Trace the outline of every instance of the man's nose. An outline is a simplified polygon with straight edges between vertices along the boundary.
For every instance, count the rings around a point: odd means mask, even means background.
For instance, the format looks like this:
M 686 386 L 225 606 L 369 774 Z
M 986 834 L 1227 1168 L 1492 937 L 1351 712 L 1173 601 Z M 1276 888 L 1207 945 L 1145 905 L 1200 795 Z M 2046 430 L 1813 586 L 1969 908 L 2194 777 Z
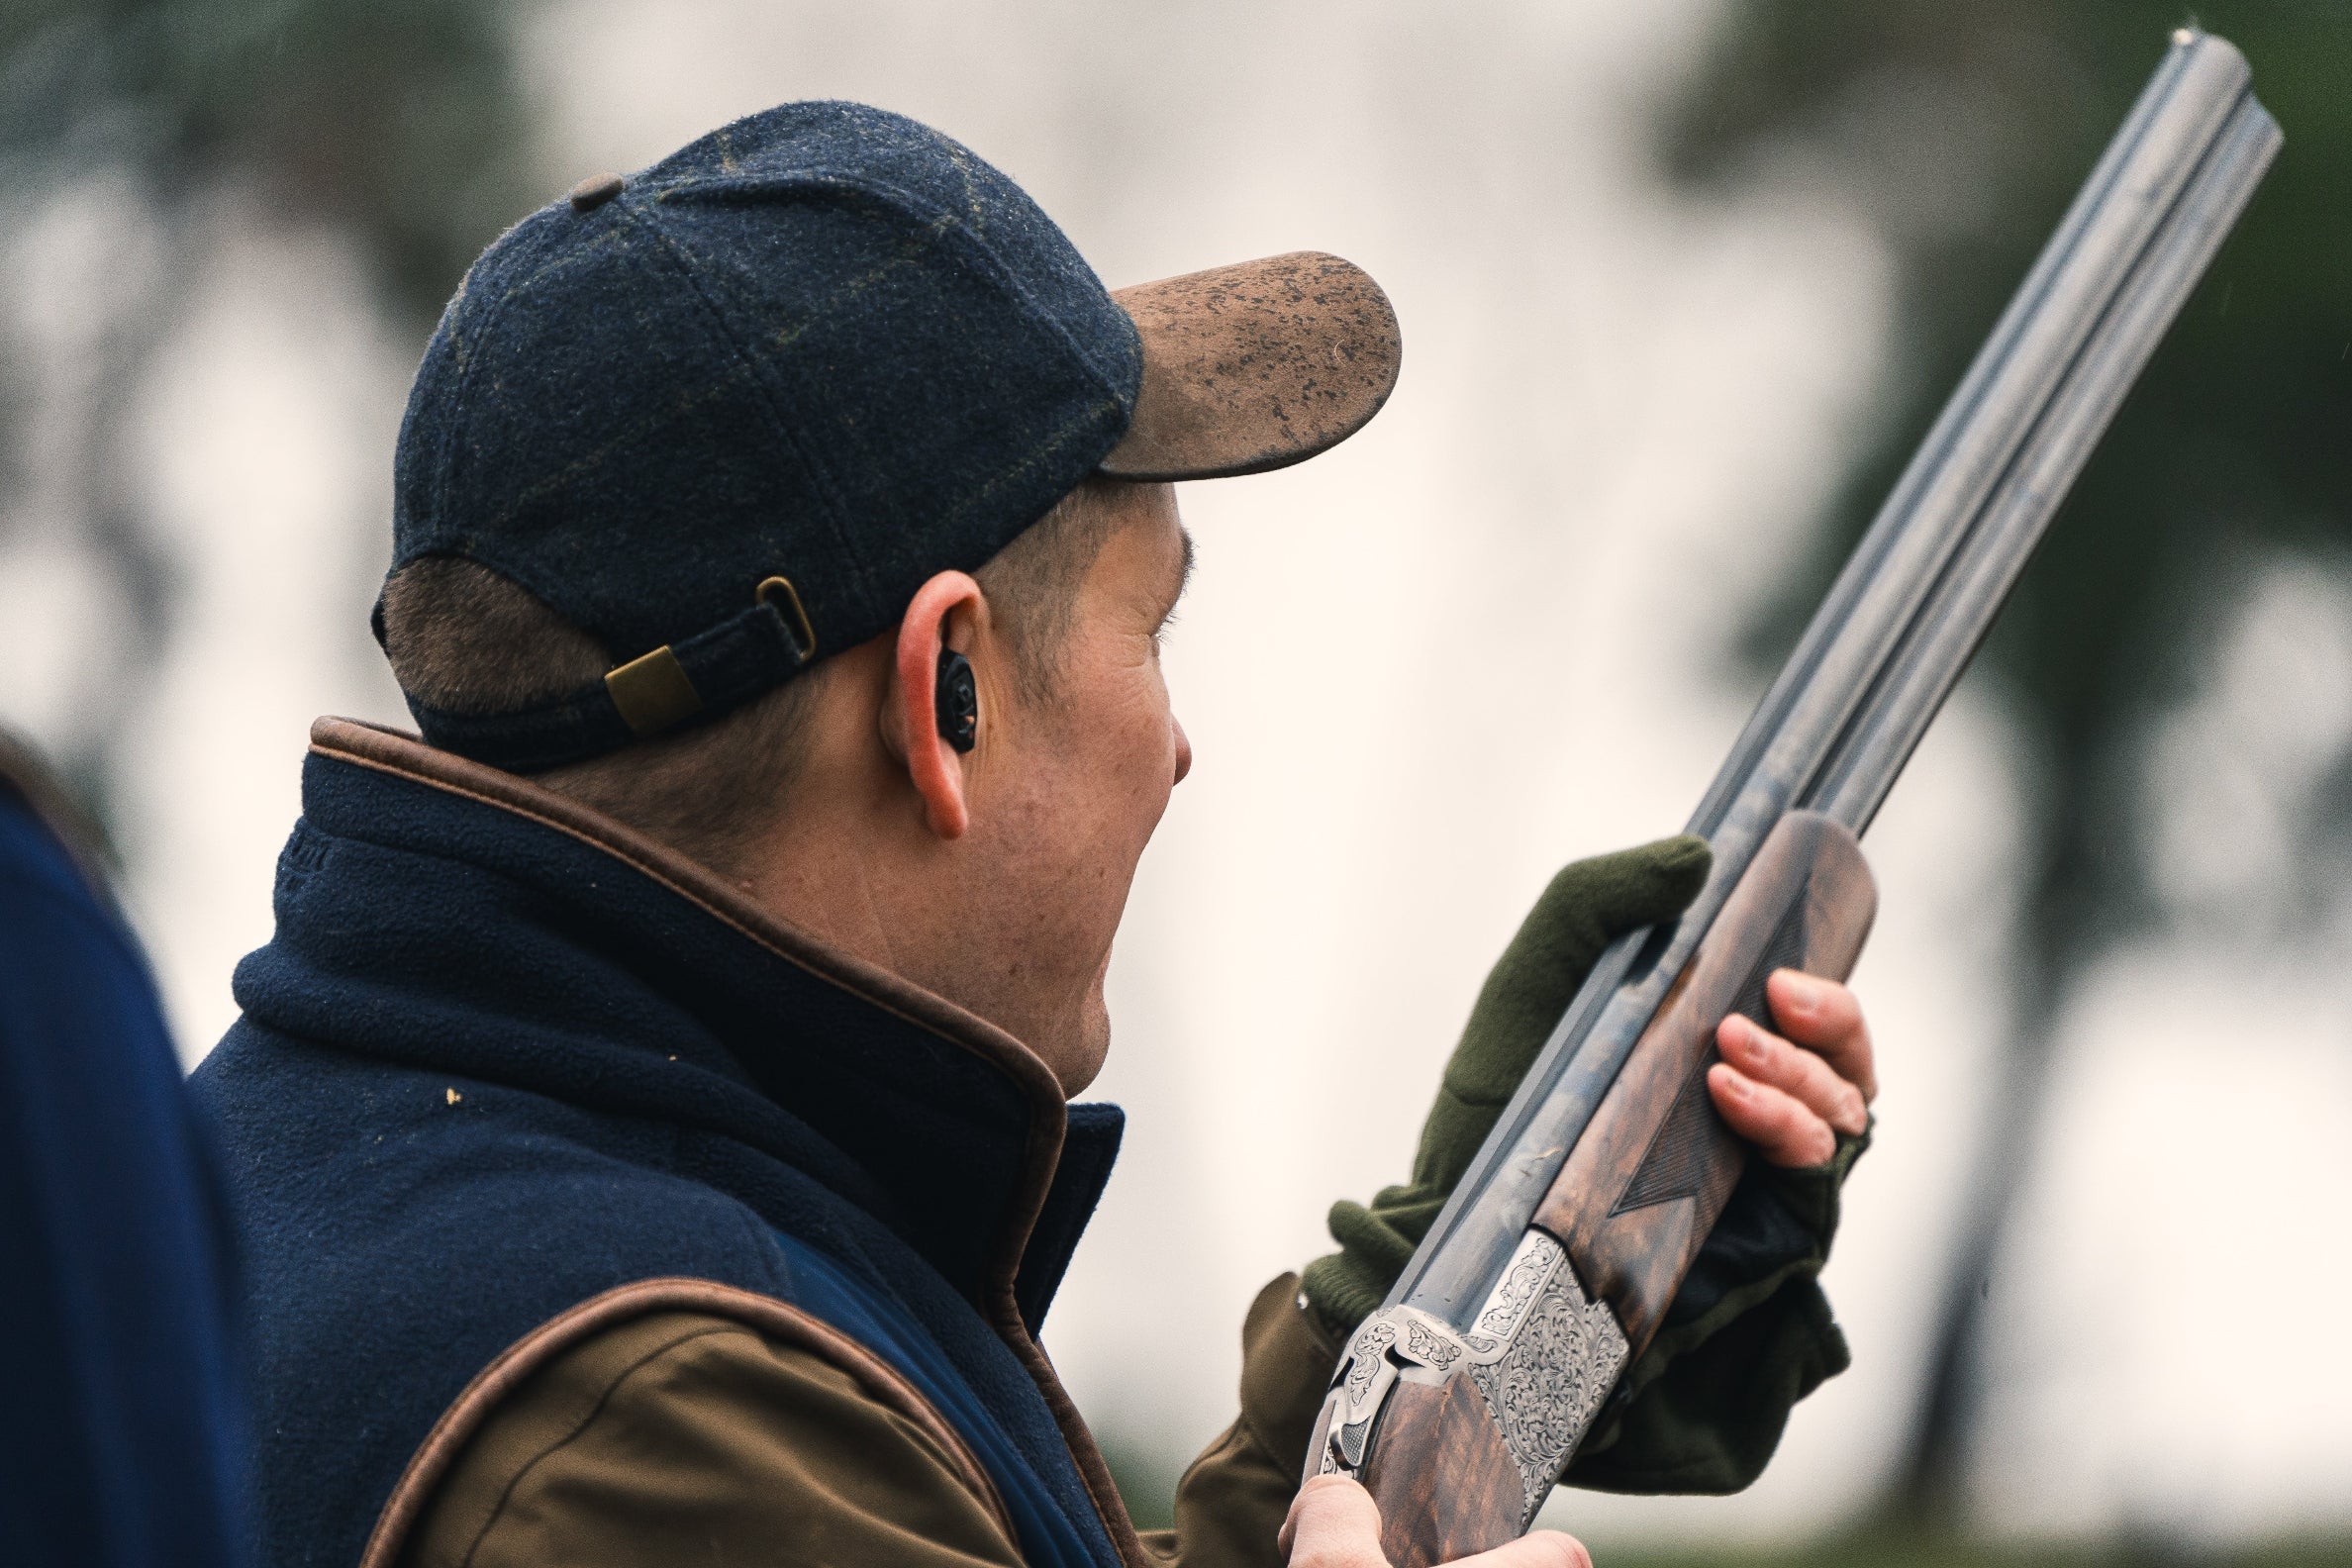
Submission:
M 1189 738 L 1181 723 L 1171 715 L 1171 728 L 1173 732 L 1175 746 L 1175 763 L 1172 783 L 1181 783 L 1188 774 L 1193 763 L 1193 752 Z

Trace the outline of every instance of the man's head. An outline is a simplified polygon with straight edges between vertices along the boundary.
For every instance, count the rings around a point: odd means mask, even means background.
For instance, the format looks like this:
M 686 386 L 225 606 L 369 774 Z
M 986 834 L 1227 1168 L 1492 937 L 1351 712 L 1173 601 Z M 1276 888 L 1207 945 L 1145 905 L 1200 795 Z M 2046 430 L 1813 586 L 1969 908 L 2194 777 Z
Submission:
M 1102 1058 L 1101 973 L 1135 859 L 1190 757 L 1157 675 L 1156 638 L 1190 562 L 1168 480 L 1259 471 L 1302 459 L 1346 438 L 1386 400 L 1399 360 L 1394 318 L 1371 279 L 1338 258 L 1300 253 L 1109 293 L 1029 198 L 969 151 L 912 122 L 854 105 L 804 103 L 737 122 L 628 180 L 608 176 L 520 224 L 486 253 L 445 315 L 418 376 L 396 465 L 395 555 L 377 629 L 428 740 L 567 791 L 700 858 L 785 916 L 970 1008 L 1029 1041 L 1075 1088 Z M 976 746 L 962 752 L 940 737 L 931 702 L 942 649 L 970 660 L 981 705 Z

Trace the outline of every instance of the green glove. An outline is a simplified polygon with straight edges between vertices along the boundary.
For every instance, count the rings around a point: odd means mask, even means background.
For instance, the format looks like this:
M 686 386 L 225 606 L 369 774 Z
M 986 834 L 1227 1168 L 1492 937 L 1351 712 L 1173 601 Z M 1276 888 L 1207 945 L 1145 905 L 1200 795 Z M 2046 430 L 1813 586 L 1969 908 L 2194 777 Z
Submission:
M 1841 1140 L 1825 1165 L 1798 1172 L 1751 1164 L 1652 1342 L 1625 1376 L 1564 1478 L 1570 1483 L 1617 1491 L 1715 1493 L 1736 1490 L 1754 1480 L 1775 1447 L 1791 1407 L 1851 1359 L 1815 1280 L 1835 1229 L 1839 1185 L 1868 1138 Z M 1704 885 L 1712 860 L 1704 840 L 1684 835 L 1569 865 L 1552 879 L 1481 989 L 1422 1130 L 1410 1184 L 1383 1189 L 1369 1207 L 1342 1200 L 1329 1213 L 1329 1230 L 1341 1249 L 1303 1270 L 1302 1294 L 1323 1326 L 1341 1341 L 1384 1300 L 1602 950 L 1617 935 L 1679 915 Z
M 1369 1208 L 1344 1200 L 1331 1209 L 1328 1228 L 1342 1251 L 1310 1263 L 1303 1272 L 1303 1294 L 1325 1326 L 1343 1338 L 1380 1305 L 1478 1150 L 1551 1030 L 1608 943 L 1622 933 L 1678 916 L 1700 892 L 1711 867 L 1711 854 L 1704 840 L 1685 835 L 1570 864 L 1555 875 L 1485 981 L 1421 1131 L 1410 1184 L 1383 1189 Z
M 1850 1354 L 1817 1280 L 1836 1227 L 1842 1182 L 1871 1139 L 1868 1128 L 1859 1136 L 1839 1134 L 1832 1158 L 1815 1167 L 1789 1169 L 1751 1160 L 1654 1335 L 1587 1435 L 1563 1480 L 1573 1485 L 1611 1492 L 1724 1494 L 1742 1489 L 1759 1476 L 1776 1447 L 1792 1406 L 1850 1364 Z

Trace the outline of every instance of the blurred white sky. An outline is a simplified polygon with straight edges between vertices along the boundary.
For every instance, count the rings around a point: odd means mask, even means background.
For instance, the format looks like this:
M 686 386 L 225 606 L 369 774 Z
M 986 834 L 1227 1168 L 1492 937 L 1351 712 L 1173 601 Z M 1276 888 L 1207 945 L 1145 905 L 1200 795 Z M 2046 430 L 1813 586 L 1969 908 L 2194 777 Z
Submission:
M 1113 285 L 1298 247 L 1348 254 L 1389 287 L 1408 341 L 1401 390 L 1368 432 L 1330 456 L 1282 474 L 1186 489 L 1202 565 L 1167 657 L 1199 758 L 1144 865 L 1112 978 L 1118 1043 L 1099 1093 L 1129 1108 L 1129 1150 L 1046 1337 L 1108 1440 L 1177 1461 L 1229 1420 L 1240 1309 L 1264 1279 L 1321 1251 L 1323 1208 L 1399 1178 L 1442 1058 L 1485 967 L 1557 863 L 1678 830 L 1757 691 L 1726 671 L 1726 637 L 1789 560 L 1868 423 L 1888 319 L 1886 264 L 1868 220 L 1790 187 L 1715 206 L 1665 190 L 1645 162 L 1646 117 L 1716 18 L 1713 3 L 1167 4 L 582 0 L 550 7 L 531 34 L 550 193 L 599 168 L 636 168 L 726 118 L 795 96 L 860 97 L 940 125 L 1023 181 Z M 2352 1282 L 2320 1249 L 2352 1192 L 2344 965 L 2352 918 L 2303 923 L 2249 1028 L 2241 958 L 2210 939 L 2117 955 L 2066 1015 L 2056 1112 L 2026 1194 L 2029 1222 L 1993 1280 L 1997 1323 L 1979 1503 L 1998 1527 L 2078 1533 L 2145 1523 L 2221 1536 L 2352 1521 L 2352 1355 L 2242 1343 L 2288 1302 L 2308 1314 Z M 119 752 L 134 896 L 191 1058 L 227 1025 L 229 967 L 267 935 L 270 863 L 293 817 L 304 727 L 322 710 L 401 719 L 364 621 L 386 555 L 390 443 L 418 344 L 389 340 L 333 240 L 279 231 L 233 195 L 220 206 L 142 415 L 144 495 L 179 607 L 170 650 Z M 2020 771 L 2017 740 L 1972 685 L 1935 730 L 1868 842 L 1882 885 L 1882 923 L 1857 977 L 1883 1041 L 1881 1143 L 1859 1168 L 1830 1284 L 1858 1364 L 1801 1409 L 1766 1480 L 1736 1500 L 1555 1499 L 1550 1519 L 1603 1540 L 1809 1535 L 1866 1504 L 1910 1416 L 1991 1057 L 2002 1037 Z M 2352 654 L 2338 577 L 2286 568 L 2255 585 L 2229 666 L 2149 751 L 2166 805 L 2137 826 L 2177 868 L 2183 904 L 2238 933 L 2296 873 L 2299 815 L 2352 719 Z M 0 714 L 63 744 L 95 709 L 56 650 L 123 612 L 36 474 L 0 534 L 0 653 L 17 672 Z M 58 405 L 80 394 L 74 309 L 139 251 L 140 215 L 82 193 L 10 240 L 15 320 Z M 2280 1145 L 2260 1179 L 2237 1176 L 2247 1135 Z M 2244 764 L 2219 776 L 2195 764 L 2221 746 Z

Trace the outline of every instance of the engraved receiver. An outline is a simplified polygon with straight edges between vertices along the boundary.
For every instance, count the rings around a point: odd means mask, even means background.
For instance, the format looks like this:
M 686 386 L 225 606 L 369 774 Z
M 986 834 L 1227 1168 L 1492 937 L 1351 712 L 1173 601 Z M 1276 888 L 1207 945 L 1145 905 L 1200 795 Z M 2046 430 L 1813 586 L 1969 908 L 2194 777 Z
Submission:
M 1381 1506 L 1384 1549 L 1397 1568 L 1422 1568 L 1506 1543 L 1523 1532 L 1629 1363 L 1648 1342 L 1744 1165 L 1744 1147 L 1722 1127 L 1703 1087 L 1717 1022 L 1736 1011 L 1765 1024 L 1762 981 L 1779 966 L 1844 979 L 1861 951 L 1876 897 L 1857 842 L 1990 625 L 2119 404 L 2261 180 L 2281 142 L 2239 52 L 2220 38 L 2183 29 L 1732 748 L 1688 827 L 1715 850 L 1711 881 L 1679 922 L 1621 938 L 1598 962 L 1384 1306 L 1355 1331 L 1338 1365 L 1307 1457 L 1307 1472 L 1357 1476 Z

